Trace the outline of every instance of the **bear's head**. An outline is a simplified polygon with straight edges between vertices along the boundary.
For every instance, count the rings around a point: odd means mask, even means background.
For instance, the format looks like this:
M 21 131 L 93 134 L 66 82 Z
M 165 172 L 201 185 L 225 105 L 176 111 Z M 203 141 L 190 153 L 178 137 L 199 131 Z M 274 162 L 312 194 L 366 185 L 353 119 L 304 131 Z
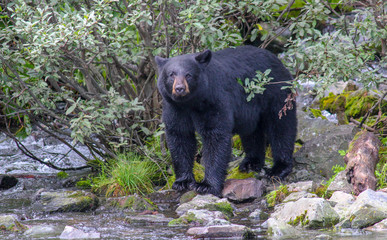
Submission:
M 206 88 L 207 84 L 207 79 L 203 72 L 211 60 L 212 54 L 211 50 L 206 50 L 197 54 L 188 54 L 174 57 L 169 59 L 156 56 L 155 60 L 158 66 L 158 87 L 160 92 L 164 98 L 170 99 L 176 102 L 184 102 L 193 98 L 198 92 L 198 88 Z

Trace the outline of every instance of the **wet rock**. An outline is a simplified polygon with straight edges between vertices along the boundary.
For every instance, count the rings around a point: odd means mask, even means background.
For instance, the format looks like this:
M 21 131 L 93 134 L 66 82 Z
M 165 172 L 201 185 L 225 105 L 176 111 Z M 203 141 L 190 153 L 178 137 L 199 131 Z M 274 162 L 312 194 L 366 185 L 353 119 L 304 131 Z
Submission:
M 141 197 L 137 195 L 131 195 L 129 196 L 113 198 L 108 198 L 106 202 L 107 205 L 113 207 L 117 207 L 121 209 L 124 209 L 124 211 L 131 212 L 155 211 L 159 208 L 149 199 L 145 197 Z
M 353 185 L 350 184 L 347 179 L 345 171 L 340 171 L 330 185 L 328 186 L 327 191 L 328 192 L 334 192 L 339 191 L 343 192 L 348 193 L 348 194 L 353 192 Z
M 285 203 L 280 205 L 277 205 L 274 213 L 270 217 L 282 222 L 296 226 L 300 226 L 311 229 L 316 229 L 330 227 L 335 225 L 339 220 L 339 216 L 333 209 L 327 201 L 321 198 L 302 198 L 297 201 Z
M 249 218 L 253 220 L 260 221 L 258 220 L 266 219 L 268 218 L 268 214 L 264 211 L 260 209 L 257 209 L 255 210 L 249 214 Z
M 176 191 L 171 189 L 172 190 L 167 190 L 157 191 L 152 193 L 148 195 L 149 199 L 154 203 L 158 204 L 159 203 L 178 203 L 180 198 L 182 194 Z
M 348 149 L 348 144 L 353 138 L 357 130 L 355 126 L 347 125 L 342 125 L 340 126 L 336 126 L 318 135 L 318 137 L 313 138 L 305 143 L 299 151 L 294 154 L 295 162 L 295 171 L 302 169 L 307 169 L 310 173 L 310 179 L 314 179 L 317 174 L 327 179 L 333 175 L 332 167 L 336 165 L 344 166 L 343 156 L 338 153 L 339 150 L 344 150 Z
M 298 132 L 297 135 L 297 140 L 303 143 L 307 142 L 320 135 L 336 127 L 336 125 L 329 121 L 321 118 L 313 118 L 309 116 L 306 112 L 299 110 L 297 112 L 298 127 L 297 125 Z
M 195 197 L 198 195 L 195 191 L 187 191 L 189 192 L 185 192 L 180 198 L 180 204 L 186 203 L 190 201 Z
M 251 201 L 259 197 L 261 197 L 265 189 L 263 182 L 257 179 L 253 178 L 248 178 L 246 179 L 230 179 L 226 180 L 223 191 L 223 196 L 228 199 L 237 202 L 242 202 Z
M 88 232 L 90 233 L 83 232 L 83 231 L 70 226 L 66 226 L 64 230 L 59 237 L 61 239 L 97 239 L 101 238 L 100 233 L 94 232 Z
M 300 191 L 302 192 L 294 192 L 289 194 L 282 202 L 283 203 L 289 202 L 293 201 L 293 202 L 298 200 L 302 198 L 317 198 L 319 197 L 315 194 L 304 191 Z
M 182 215 L 178 218 L 173 220 L 168 223 L 168 226 L 189 226 L 187 225 L 202 226 L 207 225 L 209 222 L 221 219 L 226 220 L 226 217 L 222 212 L 218 211 L 212 211 L 201 209 L 203 210 L 189 210 Z
M 0 190 L 10 189 L 11 188 L 15 186 L 18 182 L 17 178 L 16 178 L 12 176 L 4 175 L 0 175 Z
M 204 239 L 211 238 L 209 239 L 217 238 L 221 238 L 244 239 L 252 239 L 255 234 L 247 227 L 242 225 L 230 224 L 228 225 L 222 225 L 202 227 L 195 227 L 188 229 L 187 234 L 188 235 L 192 236 L 195 238 L 206 238 Z
M 164 226 L 168 225 L 169 222 L 173 220 L 173 218 L 168 218 L 163 215 L 163 214 L 152 214 L 148 215 L 143 215 L 131 216 L 127 216 L 124 221 L 130 224 L 141 226 L 156 225 L 160 225 Z
M 387 193 L 380 192 L 376 192 L 370 189 L 367 189 L 358 196 L 356 200 L 348 209 L 345 220 L 341 222 L 341 225 L 347 226 L 349 223 L 351 228 L 364 228 L 372 225 L 386 218 L 387 218 Z
M 49 225 L 37 225 L 39 226 L 34 226 L 30 227 L 27 231 L 24 232 L 24 235 L 30 238 L 44 238 L 42 239 L 52 238 L 58 235 L 62 232 L 63 228 L 61 229 L 60 229 L 57 227 Z
M 279 238 L 282 239 L 290 239 L 295 238 L 300 235 L 301 235 L 301 231 L 298 230 L 298 229 L 291 225 L 286 223 L 287 222 L 280 221 L 273 218 L 269 218 L 263 225 L 267 225 L 267 231 L 268 235 L 273 237 L 275 239 Z
M 377 223 L 372 226 L 366 228 L 365 230 L 374 231 L 387 231 L 387 218 L 383 220 L 382 221 Z
M 301 181 L 299 182 L 291 183 L 287 185 L 288 187 L 288 191 L 291 192 L 303 191 L 306 192 L 312 192 L 316 190 L 317 186 L 315 182 L 311 181 Z
M 50 192 L 40 191 L 36 197 L 35 203 L 33 203 L 32 207 L 35 211 L 52 212 L 82 212 L 94 210 L 98 207 L 98 198 L 93 194 L 88 192 L 82 191 L 56 191 Z
M 334 205 L 334 209 L 339 215 L 341 220 L 342 219 L 343 219 L 351 204 L 355 201 L 355 197 L 352 195 L 341 191 L 338 191 L 334 192 L 329 200 L 329 202 L 333 204 Z
M 13 214 L 1 214 L 0 217 L 0 231 L 8 231 L 17 232 L 24 231 L 28 228 L 27 227 L 20 223 L 17 216 Z
M 225 198 L 221 199 L 217 197 L 210 194 L 206 194 L 208 195 L 198 195 L 190 201 L 186 203 L 181 204 L 176 210 L 176 213 L 180 216 L 187 212 L 188 211 L 193 209 L 197 210 L 204 209 L 211 211 L 220 211 L 225 214 L 225 215 L 230 217 L 233 216 L 233 212 L 234 210 L 232 204 Z

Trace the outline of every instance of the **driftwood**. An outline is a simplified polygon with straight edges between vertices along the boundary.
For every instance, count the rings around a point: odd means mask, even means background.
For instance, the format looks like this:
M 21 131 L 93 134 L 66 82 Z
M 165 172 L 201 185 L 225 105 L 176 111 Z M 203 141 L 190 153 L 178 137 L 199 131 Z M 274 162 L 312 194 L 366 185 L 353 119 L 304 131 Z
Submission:
M 351 142 L 349 150 L 344 159 L 347 165 L 346 170 L 346 175 L 349 183 L 351 183 L 354 187 L 354 194 L 357 195 L 367 189 L 375 190 L 376 186 L 375 167 L 379 160 L 378 156 L 379 148 L 381 144 L 379 140 L 374 134 L 370 132 L 365 131 L 360 133 L 359 132 L 359 137 Z

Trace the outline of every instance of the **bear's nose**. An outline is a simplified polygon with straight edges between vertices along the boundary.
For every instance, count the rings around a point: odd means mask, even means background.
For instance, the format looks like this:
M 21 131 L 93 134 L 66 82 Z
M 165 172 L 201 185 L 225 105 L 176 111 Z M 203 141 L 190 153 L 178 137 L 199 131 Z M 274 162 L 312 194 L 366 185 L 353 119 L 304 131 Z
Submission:
M 181 86 L 176 86 L 175 88 L 175 92 L 179 95 L 183 94 L 185 91 L 185 86 L 183 85 L 179 85 Z

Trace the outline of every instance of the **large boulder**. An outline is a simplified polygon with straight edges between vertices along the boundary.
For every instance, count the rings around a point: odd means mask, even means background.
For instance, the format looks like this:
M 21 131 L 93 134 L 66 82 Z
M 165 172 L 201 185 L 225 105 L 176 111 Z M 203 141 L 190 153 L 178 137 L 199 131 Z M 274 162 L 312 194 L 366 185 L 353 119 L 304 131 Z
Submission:
M 270 217 L 278 221 L 289 224 L 295 226 L 299 226 L 304 227 L 310 229 L 317 229 L 330 227 L 335 225 L 339 220 L 339 215 L 334 211 L 329 202 L 321 198 L 302 198 L 296 201 L 292 201 L 279 205 L 277 205 L 274 213 L 272 213 Z
M 306 170 L 309 174 L 309 176 L 303 176 L 304 178 L 318 180 L 315 176 L 321 176 L 327 179 L 333 175 L 332 167 L 336 165 L 344 166 L 345 164 L 343 158 L 338 151 L 341 150 L 347 150 L 349 143 L 353 138 L 357 131 L 356 127 L 351 125 L 341 125 L 332 127 L 323 132 L 318 134 L 313 138 L 305 142 L 300 150 L 294 154 L 295 164 L 293 179 L 295 181 L 302 179 L 297 179 L 297 172 L 301 170 Z
M 229 179 L 225 181 L 223 192 L 223 196 L 228 199 L 235 202 L 240 202 L 251 201 L 259 197 L 261 197 L 265 189 L 263 182 L 257 179 L 253 178 L 248 178 L 246 179 Z
M 364 228 L 370 226 L 387 218 L 387 193 L 381 192 L 376 192 L 370 189 L 367 189 L 360 194 L 357 198 L 355 202 L 349 207 L 345 215 L 345 219 L 339 224 L 343 227 L 360 228 Z
M 35 211 L 50 212 L 82 212 L 94 210 L 98 207 L 98 198 L 93 194 L 89 192 L 81 191 L 39 191 L 35 198 L 35 201 L 32 206 Z

